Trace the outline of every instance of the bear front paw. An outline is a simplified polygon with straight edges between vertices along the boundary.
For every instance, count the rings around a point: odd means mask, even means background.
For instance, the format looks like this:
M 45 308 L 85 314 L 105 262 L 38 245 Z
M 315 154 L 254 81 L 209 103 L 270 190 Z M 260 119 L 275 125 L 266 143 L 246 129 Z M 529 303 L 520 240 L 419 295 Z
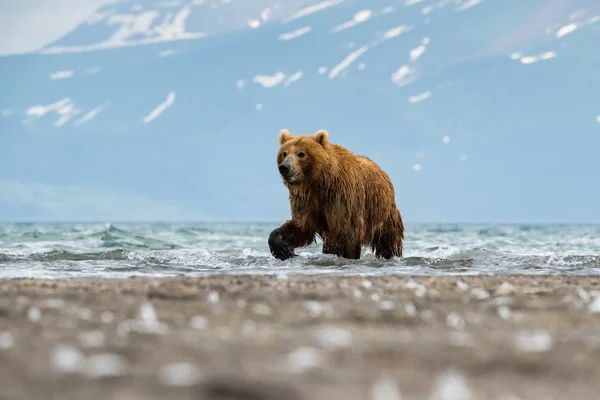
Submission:
M 284 241 L 282 236 L 277 229 L 270 234 L 268 242 L 269 244 L 271 254 L 276 258 L 283 261 L 284 260 L 291 258 L 295 256 L 293 247 L 288 244 Z

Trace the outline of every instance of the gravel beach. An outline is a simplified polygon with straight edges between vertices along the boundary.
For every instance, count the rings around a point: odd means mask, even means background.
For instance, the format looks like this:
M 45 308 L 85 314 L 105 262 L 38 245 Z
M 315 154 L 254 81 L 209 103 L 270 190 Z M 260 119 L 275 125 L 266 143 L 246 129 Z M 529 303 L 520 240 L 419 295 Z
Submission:
M 593 276 L 441 276 L 431 277 L 385 276 L 379 277 L 232 275 L 204 277 L 30 280 L 0 280 L 0 399 L 254 399 L 350 399 L 397 400 L 417 399 L 440 400 L 479 399 L 597 399 L 600 391 L 600 278 Z

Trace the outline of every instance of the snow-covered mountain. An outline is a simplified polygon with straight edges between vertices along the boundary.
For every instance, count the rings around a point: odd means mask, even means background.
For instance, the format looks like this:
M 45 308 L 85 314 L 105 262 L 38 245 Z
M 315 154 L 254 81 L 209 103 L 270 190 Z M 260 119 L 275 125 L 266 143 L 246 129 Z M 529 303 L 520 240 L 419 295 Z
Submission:
M 191 219 L 278 220 L 288 217 L 287 197 L 275 165 L 278 131 L 285 127 L 296 133 L 310 133 L 322 128 L 330 130 L 332 140 L 373 158 L 389 172 L 397 189 L 398 203 L 407 220 L 434 221 L 455 220 L 600 221 L 599 191 L 600 161 L 596 155 L 600 142 L 600 4 L 595 0 L 384 0 L 252 0 L 142 1 L 108 1 L 66 35 L 34 52 L 0 57 L 0 219 Z

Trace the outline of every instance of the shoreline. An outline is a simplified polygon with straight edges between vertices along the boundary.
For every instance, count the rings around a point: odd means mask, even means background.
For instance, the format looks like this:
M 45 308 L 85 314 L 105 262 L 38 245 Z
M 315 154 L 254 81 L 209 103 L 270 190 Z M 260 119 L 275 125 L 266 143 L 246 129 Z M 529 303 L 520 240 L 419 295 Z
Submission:
M 372 276 L 340 275 L 282 275 L 258 274 L 125 278 L 73 277 L 45 279 L 16 278 L 0 280 L 0 398 L 121 399 L 332 399 L 337 398 L 386 400 L 391 399 L 429 399 L 435 391 L 451 391 L 456 399 L 595 399 L 600 389 L 600 279 L 595 275 L 380 275 Z

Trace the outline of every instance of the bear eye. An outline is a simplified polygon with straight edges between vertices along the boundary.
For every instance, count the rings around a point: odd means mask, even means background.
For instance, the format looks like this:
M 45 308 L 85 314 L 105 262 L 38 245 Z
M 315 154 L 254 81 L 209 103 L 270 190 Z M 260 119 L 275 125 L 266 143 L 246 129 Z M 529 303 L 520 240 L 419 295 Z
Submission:
M 304 152 L 299 152 L 298 155 L 299 158 L 304 158 L 305 154 Z
M 283 152 L 282 154 L 284 158 L 287 156 L 287 152 Z

